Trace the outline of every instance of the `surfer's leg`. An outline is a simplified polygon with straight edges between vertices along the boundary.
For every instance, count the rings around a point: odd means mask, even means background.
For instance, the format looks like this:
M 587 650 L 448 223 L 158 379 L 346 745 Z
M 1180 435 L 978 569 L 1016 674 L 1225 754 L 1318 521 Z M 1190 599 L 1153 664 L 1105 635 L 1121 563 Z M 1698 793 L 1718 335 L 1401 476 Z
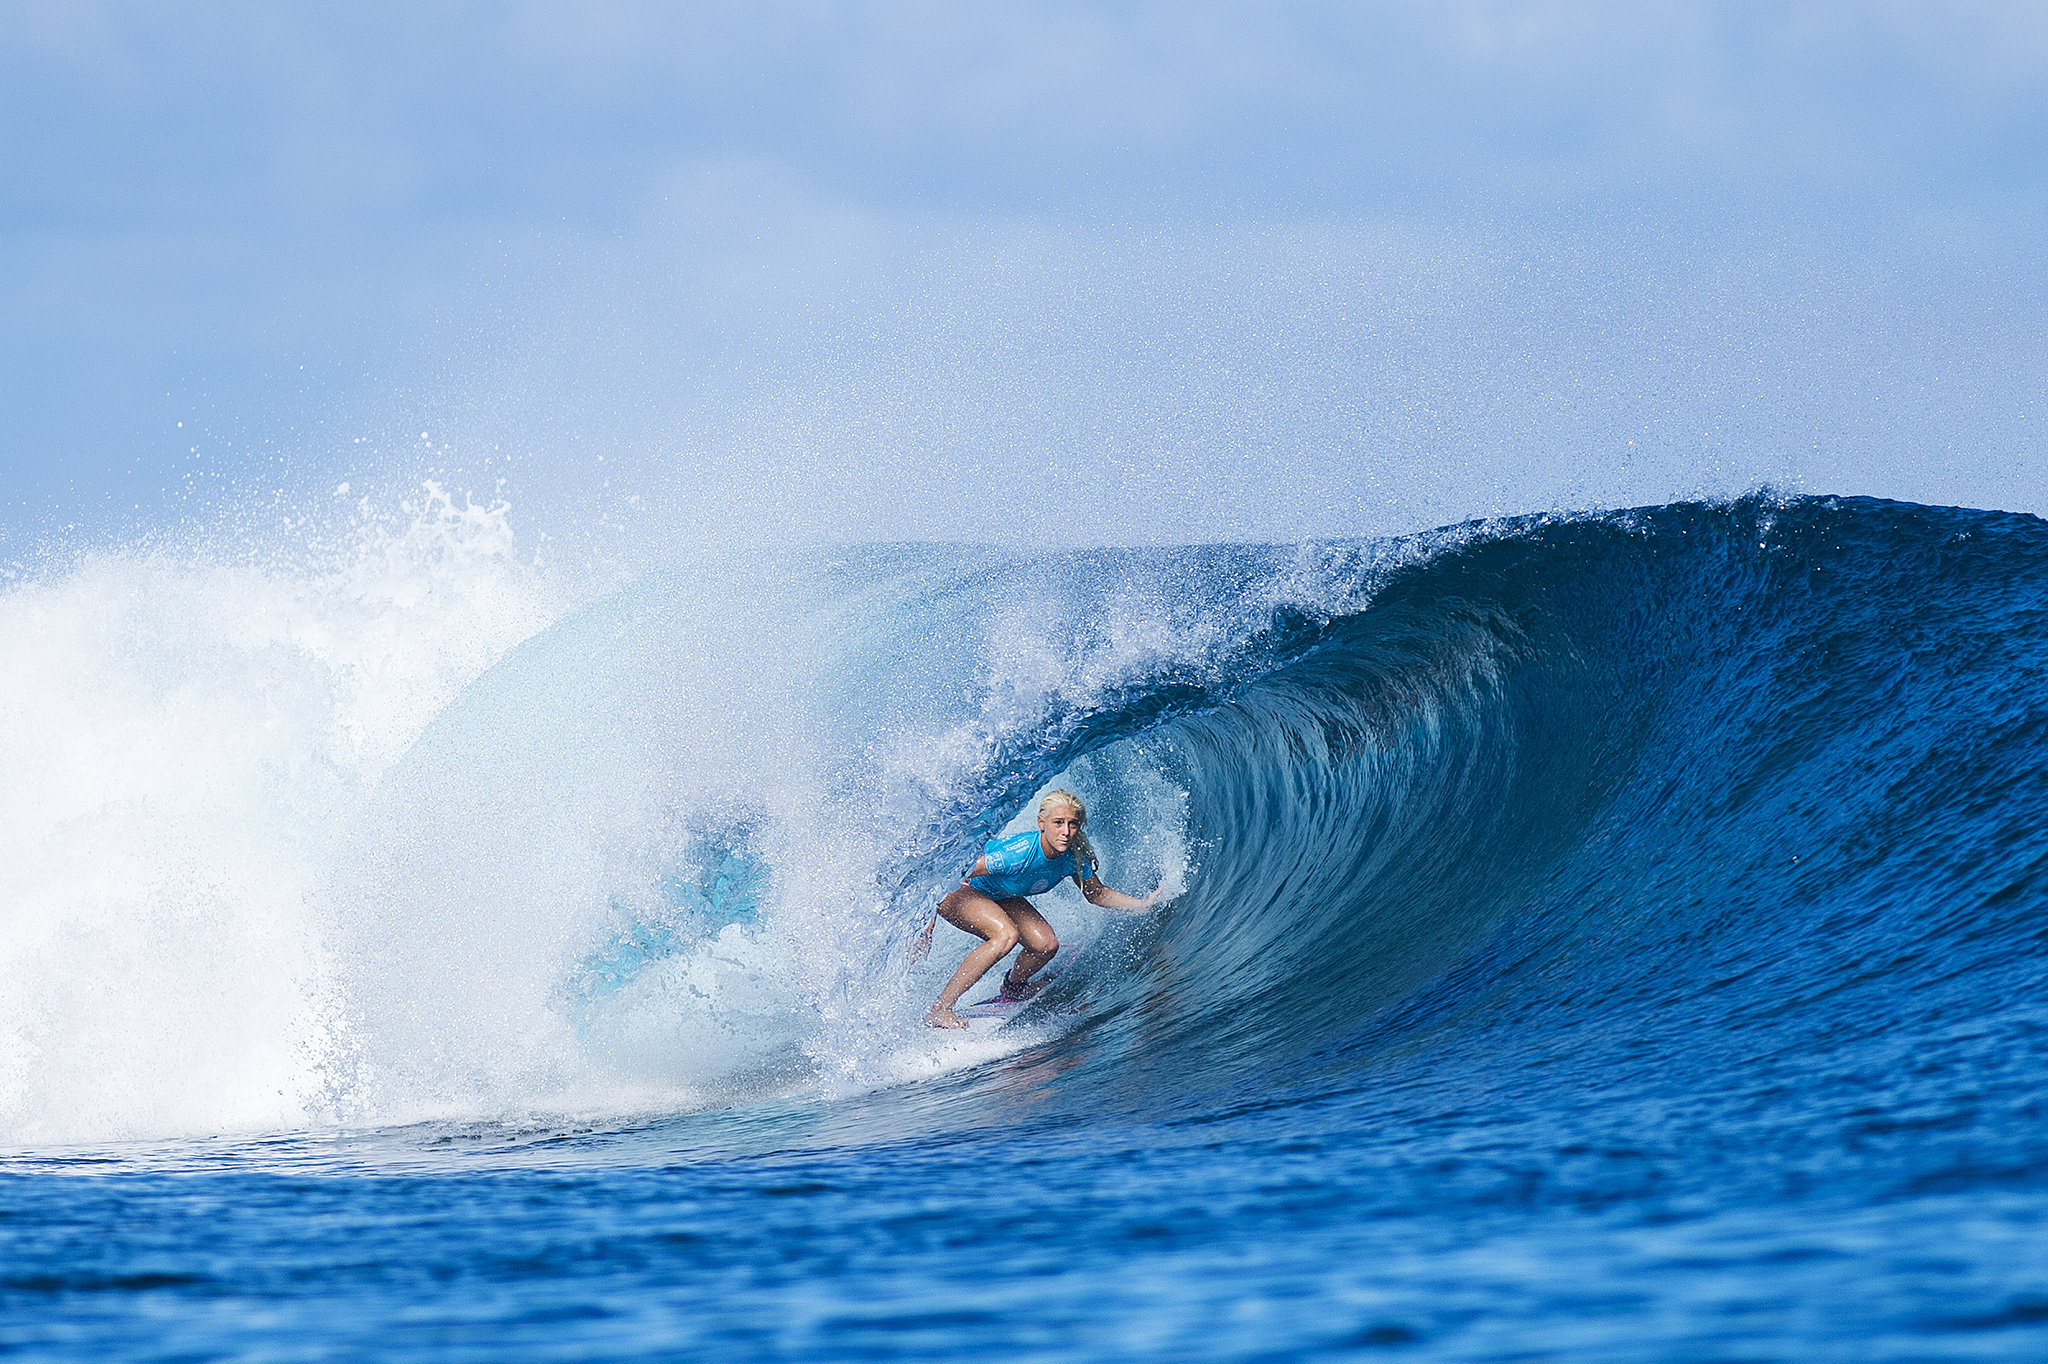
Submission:
M 984 938 L 984 942 L 970 951 L 926 1016 L 928 1026 L 959 1028 L 967 1026 L 952 1011 L 958 998 L 1019 943 L 1019 930 L 998 902 L 972 887 L 963 886 L 940 901 L 937 912 L 954 926 Z
M 1059 948 L 1059 941 L 1049 922 L 1025 899 L 1013 896 L 998 903 L 1014 925 L 1024 948 L 1003 981 L 1003 993 L 1009 998 L 1026 998 L 1040 987 L 1026 985 L 1031 976 L 1052 960 Z

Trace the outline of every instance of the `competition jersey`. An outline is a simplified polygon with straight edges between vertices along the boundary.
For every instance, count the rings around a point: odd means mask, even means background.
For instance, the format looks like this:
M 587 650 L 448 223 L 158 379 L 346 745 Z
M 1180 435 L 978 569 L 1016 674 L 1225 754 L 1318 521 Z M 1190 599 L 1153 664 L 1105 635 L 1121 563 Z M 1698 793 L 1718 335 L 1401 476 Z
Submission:
M 1038 895 L 1051 889 L 1061 880 L 1074 874 L 1077 864 L 1077 853 L 1072 849 L 1051 859 L 1044 856 L 1040 833 L 1030 830 L 986 843 L 984 854 L 988 874 L 971 878 L 967 883 L 993 898 Z M 1096 863 L 1091 859 L 1081 869 L 1084 879 L 1094 875 Z

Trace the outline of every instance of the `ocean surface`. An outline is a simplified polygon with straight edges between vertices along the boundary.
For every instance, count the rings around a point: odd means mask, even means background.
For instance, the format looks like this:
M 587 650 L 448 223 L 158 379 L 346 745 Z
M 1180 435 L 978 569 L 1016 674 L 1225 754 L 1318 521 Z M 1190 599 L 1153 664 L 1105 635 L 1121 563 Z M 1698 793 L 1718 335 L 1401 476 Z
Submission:
M 0 604 L 0 1352 L 28 1359 L 900 1359 L 1929 1360 L 2048 1359 L 2048 525 L 2025 516 L 1857 500 L 1773 498 L 1474 523 L 1401 540 L 1024 555 L 958 546 L 880 546 L 680 564 L 585 600 L 558 598 L 504 516 L 432 492 L 414 516 L 295 563 L 112 551 L 13 579 Z M 1058 982 L 1004 1029 L 941 1035 L 918 1021 L 970 940 L 944 925 L 925 964 L 905 950 L 961 867 L 1055 783 L 1084 794 L 1109 883 L 1171 901 L 1140 915 L 1094 910 L 1067 887 L 1040 900 L 1064 940 Z

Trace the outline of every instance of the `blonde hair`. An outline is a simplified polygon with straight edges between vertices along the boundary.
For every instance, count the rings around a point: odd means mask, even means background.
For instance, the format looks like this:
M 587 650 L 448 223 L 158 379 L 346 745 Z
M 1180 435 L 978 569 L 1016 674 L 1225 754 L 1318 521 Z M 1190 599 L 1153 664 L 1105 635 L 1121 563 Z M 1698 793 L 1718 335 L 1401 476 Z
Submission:
M 1062 805 L 1071 807 L 1081 825 L 1075 832 L 1070 850 L 1074 855 L 1074 878 L 1077 888 L 1085 889 L 1082 868 L 1099 860 L 1085 832 L 1087 809 L 1081 799 L 1071 791 L 1057 787 L 1043 795 L 1038 806 L 1038 817 L 1043 818 L 1051 808 Z

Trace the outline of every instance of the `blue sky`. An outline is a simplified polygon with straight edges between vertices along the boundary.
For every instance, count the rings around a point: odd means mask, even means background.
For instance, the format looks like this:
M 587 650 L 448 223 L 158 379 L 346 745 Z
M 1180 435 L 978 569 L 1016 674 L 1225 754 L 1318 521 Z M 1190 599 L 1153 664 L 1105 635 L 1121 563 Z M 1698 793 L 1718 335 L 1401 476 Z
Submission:
M 330 498 L 439 476 L 482 495 L 502 487 L 526 527 L 646 548 L 727 540 L 957 537 L 1022 542 L 1276 538 L 1395 531 L 1486 513 L 1652 501 L 1755 484 L 2044 510 L 2048 407 L 2048 8 L 2015 2 L 1731 3 L 1043 4 L 51 4 L 0 0 L 1 532 L 19 546 Z

